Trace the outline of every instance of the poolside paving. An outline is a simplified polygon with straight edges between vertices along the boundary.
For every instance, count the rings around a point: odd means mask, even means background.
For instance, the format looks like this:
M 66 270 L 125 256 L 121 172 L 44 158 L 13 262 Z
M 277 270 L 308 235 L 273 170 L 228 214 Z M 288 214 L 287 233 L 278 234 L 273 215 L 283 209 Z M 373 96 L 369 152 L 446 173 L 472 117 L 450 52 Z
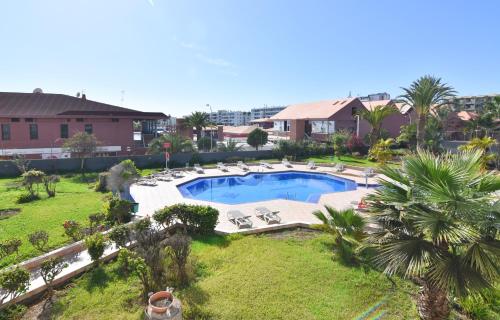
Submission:
M 232 205 L 184 198 L 176 186 L 201 177 L 212 177 L 236 175 L 243 175 L 254 172 L 275 172 L 290 171 L 313 172 L 322 172 L 353 180 L 358 183 L 365 184 L 365 180 L 362 171 L 347 169 L 341 174 L 333 173 L 333 167 L 322 167 L 312 170 L 305 165 L 294 165 L 290 169 L 281 164 L 273 164 L 273 169 L 267 169 L 260 166 L 249 166 L 250 170 L 246 172 L 235 166 L 228 166 L 229 172 L 223 172 L 218 169 L 205 169 L 205 173 L 199 175 L 193 171 L 183 171 L 184 177 L 168 182 L 159 181 L 157 186 L 148 186 L 132 185 L 131 193 L 135 201 L 139 203 L 138 216 L 150 216 L 156 211 L 166 206 L 178 203 L 209 205 L 219 210 L 220 214 L 216 228 L 216 232 L 226 234 L 239 232 L 248 233 L 253 233 L 297 226 L 307 226 L 320 222 L 312 213 L 317 210 L 324 210 L 324 205 L 328 205 L 338 209 L 352 208 L 352 202 L 358 202 L 366 195 L 373 192 L 373 188 L 367 188 L 363 186 L 358 186 L 357 190 L 325 194 L 320 197 L 318 203 L 309 203 L 283 199 Z M 268 225 L 263 221 L 255 216 L 255 207 L 264 206 L 273 211 L 279 211 L 282 221 L 281 225 Z M 226 214 L 230 210 L 238 210 L 251 217 L 254 226 L 250 229 L 240 229 L 228 220 Z M 368 185 L 376 184 L 376 178 L 368 178 Z

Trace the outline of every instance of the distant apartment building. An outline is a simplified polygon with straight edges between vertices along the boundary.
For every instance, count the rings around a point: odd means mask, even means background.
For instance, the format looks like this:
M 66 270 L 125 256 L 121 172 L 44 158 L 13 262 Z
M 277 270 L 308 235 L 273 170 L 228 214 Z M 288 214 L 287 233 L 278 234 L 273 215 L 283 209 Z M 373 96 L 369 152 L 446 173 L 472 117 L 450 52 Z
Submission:
M 219 125 L 228 126 L 238 126 L 247 125 L 250 121 L 250 112 L 240 111 L 218 110 L 218 111 L 210 113 L 210 121 L 215 124 Z
M 359 100 L 364 101 L 375 101 L 386 100 L 390 100 L 390 94 L 383 92 L 384 93 L 380 93 L 370 94 L 366 96 L 362 96 L 358 97 Z
M 89 100 L 85 94 L 80 97 L 58 94 L 43 93 L 39 88 L 32 93 L 6 92 L 0 92 L 0 157 L 7 158 L 17 155 L 23 155 L 31 159 L 44 158 L 64 158 L 71 157 L 70 153 L 63 148 L 64 142 L 78 132 L 84 132 L 95 135 L 99 143 L 96 153 L 100 155 L 116 155 L 139 154 L 144 153 L 148 142 L 157 136 L 157 120 L 169 118 L 165 114 L 154 112 L 144 112 Z M 134 132 L 134 122 L 138 125 L 138 132 Z M 133 139 L 137 134 L 141 139 Z
M 449 99 L 447 104 L 452 111 L 464 111 L 481 112 L 486 104 L 492 101 L 496 96 L 500 96 L 500 94 L 491 94 L 489 95 L 467 96 L 454 97 Z
M 270 118 L 286 108 L 286 106 L 268 106 L 260 108 L 255 108 L 251 109 L 250 116 L 250 121 L 253 121 L 259 119 Z

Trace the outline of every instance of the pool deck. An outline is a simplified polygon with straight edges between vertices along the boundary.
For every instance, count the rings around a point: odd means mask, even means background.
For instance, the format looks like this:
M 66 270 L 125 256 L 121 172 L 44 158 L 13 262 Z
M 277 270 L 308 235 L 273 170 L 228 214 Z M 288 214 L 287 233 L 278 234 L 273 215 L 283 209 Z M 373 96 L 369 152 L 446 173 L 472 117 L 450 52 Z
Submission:
M 156 211 L 166 206 L 181 203 L 207 205 L 218 209 L 220 213 L 216 231 L 221 234 L 240 233 L 256 233 L 294 227 L 306 227 L 320 222 L 312 213 L 317 210 L 324 210 L 324 205 L 328 205 L 338 209 L 342 209 L 352 207 L 351 201 L 359 202 L 362 197 L 372 192 L 374 188 L 366 188 L 362 171 L 347 169 L 341 174 L 335 173 L 331 167 L 318 167 L 312 171 L 305 165 L 294 165 L 290 169 L 281 164 L 273 164 L 273 169 L 265 169 L 257 165 L 249 167 L 249 171 L 245 172 L 235 166 L 228 166 L 229 172 L 223 172 L 218 169 L 205 169 L 205 174 L 199 174 L 193 171 L 183 171 L 184 177 L 168 182 L 159 181 L 157 186 L 141 186 L 135 184 L 131 186 L 131 194 L 135 201 L 139 203 L 139 216 L 150 216 Z M 321 172 L 352 180 L 364 186 L 358 186 L 357 190 L 324 194 L 320 198 L 317 204 L 283 199 L 232 205 L 184 198 L 176 186 L 197 178 L 242 175 L 259 172 L 282 172 L 284 171 Z M 239 229 L 225 217 L 228 210 L 238 210 L 249 216 L 254 226 L 250 229 Z M 262 205 L 273 211 L 278 211 L 283 223 L 270 225 L 255 216 L 254 209 Z M 368 178 L 368 185 L 377 185 L 377 177 Z

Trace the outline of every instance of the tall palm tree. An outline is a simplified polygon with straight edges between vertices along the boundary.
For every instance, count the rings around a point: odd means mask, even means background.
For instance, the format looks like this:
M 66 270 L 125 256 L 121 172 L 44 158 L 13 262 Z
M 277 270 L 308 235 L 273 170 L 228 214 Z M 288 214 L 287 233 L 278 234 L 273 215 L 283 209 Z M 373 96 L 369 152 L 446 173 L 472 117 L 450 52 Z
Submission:
M 397 110 L 394 106 L 390 105 L 378 105 L 371 110 L 365 109 L 360 112 L 360 116 L 365 120 L 371 125 L 371 130 L 369 135 L 370 145 L 371 147 L 377 142 L 380 137 L 380 135 L 382 124 L 385 118 L 397 112 Z
M 388 178 L 379 182 L 383 185 L 367 198 L 372 221 L 380 226 L 380 230 L 369 235 L 366 242 L 375 250 L 374 262 L 388 275 L 397 274 L 411 278 L 420 283 L 421 287 L 417 304 L 420 317 L 427 320 L 447 319 L 449 312 L 449 296 L 459 297 L 474 293 L 498 281 L 500 245 L 499 237 L 500 209 L 494 193 L 500 190 L 500 177 L 481 171 L 481 151 L 463 151 L 456 154 L 445 154 L 437 156 L 420 148 L 415 155 L 406 156 L 400 169 L 385 167 L 380 171 Z
M 446 103 L 446 99 L 455 95 L 455 91 L 453 88 L 442 82 L 441 78 L 437 78 L 433 76 L 426 75 L 416 80 L 407 88 L 401 88 L 405 93 L 399 97 L 407 104 L 413 107 L 417 115 L 417 147 L 423 145 L 425 136 L 425 124 L 432 107 L 439 109 L 442 106 Z
M 355 213 L 353 209 L 337 210 L 334 208 L 329 206 L 325 206 L 326 214 L 319 210 L 312 213 L 323 223 L 321 225 L 317 225 L 316 228 L 331 234 L 334 236 L 335 246 L 336 253 L 341 260 L 346 263 L 351 263 L 355 262 L 354 250 L 359 245 L 365 234 L 363 230 L 365 225 L 365 221 L 362 217 Z
M 208 113 L 204 112 L 196 111 L 197 112 L 192 112 L 192 114 L 186 117 L 185 121 L 186 125 L 190 126 L 195 128 L 197 132 L 197 139 L 198 141 L 201 137 L 201 133 L 202 129 L 210 125 L 211 125 L 210 119 L 210 115 Z

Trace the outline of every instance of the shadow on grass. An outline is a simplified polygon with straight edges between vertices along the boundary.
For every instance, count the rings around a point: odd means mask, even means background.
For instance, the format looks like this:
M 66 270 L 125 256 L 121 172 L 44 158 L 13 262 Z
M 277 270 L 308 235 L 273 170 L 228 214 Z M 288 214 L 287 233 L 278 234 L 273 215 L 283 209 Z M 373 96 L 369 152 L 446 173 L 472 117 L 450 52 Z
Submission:
M 96 289 L 102 290 L 108 286 L 108 282 L 111 280 L 109 276 L 104 269 L 100 266 L 97 267 L 90 271 L 90 275 L 88 280 L 86 284 L 86 290 L 90 292 L 94 291 Z
M 203 306 L 207 304 L 207 303 L 210 298 L 209 294 L 202 289 L 196 284 L 192 284 L 191 286 L 181 291 L 179 297 L 183 304 L 183 311 L 185 319 L 215 319 L 214 315 L 206 310 L 203 309 Z
M 215 246 L 223 248 L 227 247 L 231 242 L 231 239 L 225 236 L 222 236 L 213 234 L 211 235 L 197 235 L 193 237 L 193 240 L 197 241 L 205 245 L 210 246 Z
M 97 181 L 98 177 L 98 173 L 94 172 L 90 172 L 92 173 L 78 174 L 70 174 L 65 176 L 72 182 L 75 183 L 85 184 L 94 183 Z

